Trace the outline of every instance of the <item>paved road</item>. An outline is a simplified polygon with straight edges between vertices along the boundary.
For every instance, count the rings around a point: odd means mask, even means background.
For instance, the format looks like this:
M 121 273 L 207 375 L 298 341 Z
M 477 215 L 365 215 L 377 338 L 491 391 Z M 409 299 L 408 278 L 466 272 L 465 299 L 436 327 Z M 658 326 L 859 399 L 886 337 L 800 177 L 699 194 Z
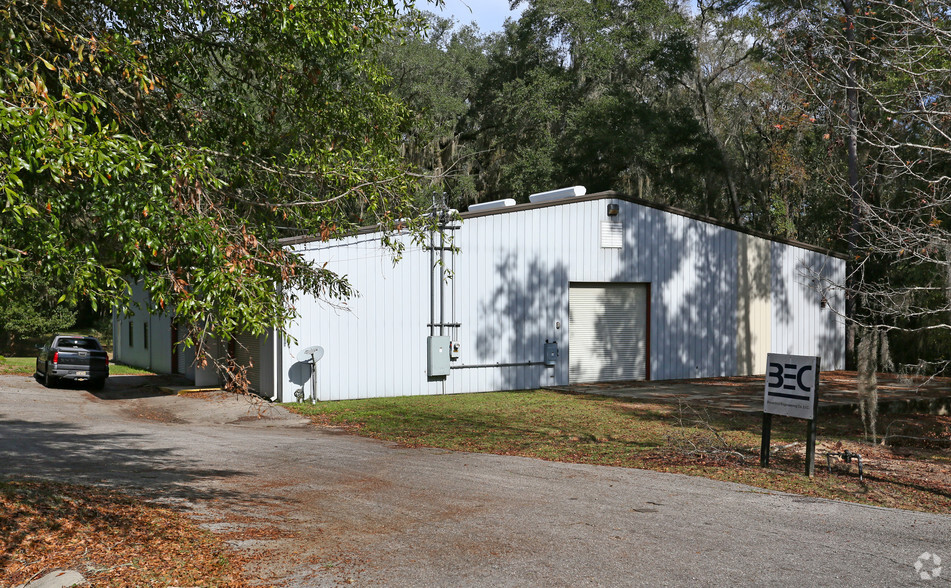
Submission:
M 0 475 L 23 475 L 149 489 L 155 496 L 190 507 L 207 526 L 230 537 L 248 535 L 234 544 L 263 556 L 250 572 L 257 579 L 294 586 L 373 585 L 414 586 L 939 586 L 951 584 L 951 570 L 932 582 L 921 581 L 912 566 L 923 552 L 934 552 L 951 563 L 951 518 L 807 498 L 690 477 L 618 468 L 551 463 L 532 459 L 401 448 L 314 427 L 279 409 L 260 417 L 244 400 L 207 400 L 150 394 L 139 378 L 112 378 L 104 393 L 94 396 L 82 390 L 46 390 L 27 377 L 0 377 Z

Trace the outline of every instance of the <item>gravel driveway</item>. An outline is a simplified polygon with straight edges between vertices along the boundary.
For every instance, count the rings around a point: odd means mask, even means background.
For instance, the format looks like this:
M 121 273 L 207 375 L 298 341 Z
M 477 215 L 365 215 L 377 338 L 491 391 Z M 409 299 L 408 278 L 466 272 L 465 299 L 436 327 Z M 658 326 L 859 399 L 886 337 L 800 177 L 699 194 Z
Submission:
M 28 377 L 0 376 L 0 475 L 26 476 L 145 489 L 162 500 L 188 506 L 210 528 L 258 555 L 248 574 L 257 579 L 294 586 L 373 585 L 410 586 L 730 586 L 938 586 L 951 584 L 951 572 L 927 582 L 920 579 L 913 565 L 924 551 L 951 561 L 951 517 L 892 510 L 784 494 L 705 479 L 620 468 L 553 463 L 533 459 L 403 448 L 315 427 L 275 406 L 261 414 L 244 399 L 202 399 L 154 394 L 147 378 L 114 377 L 97 396 L 78 389 L 47 390 Z

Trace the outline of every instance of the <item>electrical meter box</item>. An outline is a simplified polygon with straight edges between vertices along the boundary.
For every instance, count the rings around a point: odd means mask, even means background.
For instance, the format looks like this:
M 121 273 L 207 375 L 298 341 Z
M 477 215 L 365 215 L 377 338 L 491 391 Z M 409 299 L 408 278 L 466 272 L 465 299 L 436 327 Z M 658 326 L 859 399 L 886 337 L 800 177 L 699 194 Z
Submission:
M 544 345 L 544 357 L 545 365 L 551 367 L 555 366 L 559 355 L 557 342 L 550 342 L 546 341 Z
M 429 336 L 427 339 L 427 376 L 430 378 L 438 378 L 448 376 L 450 371 L 450 348 L 451 342 L 449 336 Z
M 460 342 L 456 341 L 452 341 L 450 345 L 450 360 L 457 360 L 460 355 L 461 346 Z

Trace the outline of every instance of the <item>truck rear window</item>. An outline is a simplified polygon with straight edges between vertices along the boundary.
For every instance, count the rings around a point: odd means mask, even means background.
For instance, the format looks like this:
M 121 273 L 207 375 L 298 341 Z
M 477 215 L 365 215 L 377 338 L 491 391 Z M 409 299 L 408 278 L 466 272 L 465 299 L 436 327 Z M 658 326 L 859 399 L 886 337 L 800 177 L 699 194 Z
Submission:
M 67 338 L 58 340 L 58 347 L 71 347 L 92 350 L 99 350 L 100 347 L 97 341 L 93 339 L 75 338 Z

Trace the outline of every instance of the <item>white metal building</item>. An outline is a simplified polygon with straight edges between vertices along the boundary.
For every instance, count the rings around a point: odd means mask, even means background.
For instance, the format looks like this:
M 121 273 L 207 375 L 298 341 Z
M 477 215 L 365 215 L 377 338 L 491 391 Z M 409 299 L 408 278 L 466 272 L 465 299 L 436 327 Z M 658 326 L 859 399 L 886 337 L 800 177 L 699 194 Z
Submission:
M 292 402 L 296 393 L 321 400 L 523 389 L 580 382 L 763 374 L 767 352 L 821 356 L 822 369 L 844 368 L 845 326 L 828 307 L 842 307 L 842 300 L 822 300 L 811 277 L 815 272 L 839 284 L 845 281 L 845 261 L 827 251 L 747 232 L 685 213 L 608 192 L 465 213 L 450 234 L 457 252 L 444 249 L 410 244 L 397 264 L 380 243 L 380 234 L 370 231 L 338 241 L 294 240 L 286 244 L 329 269 L 347 276 L 360 295 L 342 307 L 302 296 L 297 304 L 300 318 L 285 328 L 295 342 L 286 346 L 275 336 L 239 341 L 232 349 L 240 361 L 253 363 L 252 382 L 261 394 Z M 116 317 L 116 358 L 141 366 L 145 355 L 171 355 L 170 318 L 154 317 L 150 332 L 168 331 L 158 349 L 153 341 L 147 354 L 126 348 L 121 332 L 144 320 L 136 317 Z M 319 344 L 326 352 L 316 365 L 316 378 L 300 351 Z M 180 360 L 175 371 L 186 373 L 189 367 Z M 167 364 L 150 358 L 153 369 Z

